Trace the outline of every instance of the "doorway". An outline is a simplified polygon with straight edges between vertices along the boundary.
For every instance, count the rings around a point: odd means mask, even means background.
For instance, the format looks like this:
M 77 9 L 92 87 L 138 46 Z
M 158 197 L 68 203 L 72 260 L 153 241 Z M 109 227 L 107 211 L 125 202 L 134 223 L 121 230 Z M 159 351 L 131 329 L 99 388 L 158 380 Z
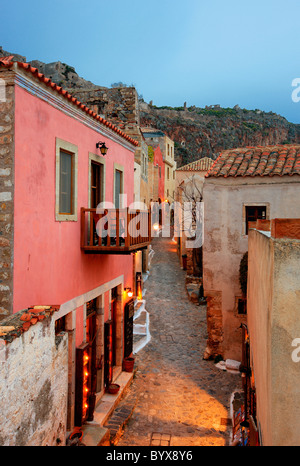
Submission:
M 102 196 L 103 174 L 103 165 L 94 161 L 91 161 L 91 176 L 90 197 L 90 202 L 91 208 L 97 208 L 98 204 L 103 201 Z
M 97 299 L 94 299 L 86 304 L 86 335 L 85 342 L 76 348 L 76 374 L 75 397 L 75 425 L 80 426 L 86 421 L 92 421 L 94 413 L 96 396 L 97 384 L 96 343 L 97 333 Z
M 104 384 L 106 389 L 112 381 L 114 373 L 114 368 L 119 365 L 119 348 L 118 335 L 120 332 L 120 311 L 118 289 L 120 287 L 115 287 L 111 289 L 110 312 L 109 320 L 105 322 L 104 327 Z
M 112 382 L 113 378 L 113 340 L 112 325 L 112 321 L 110 320 L 104 323 L 104 387 L 106 390 Z
M 103 201 L 103 165 L 91 159 L 90 166 L 90 207 L 95 210 L 99 204 Z M 95 216 L 93 221 L 91 216 L 91 222 L 93 225 L 93 229 L 92 240 L 94 245 L 98 244 L 98 238 L 96 229 Z
M 121 284 L 110 290 L 110 303 L 108 319 L 104 324 L 104 387 L 107 388 L 109 384 L 113 381 L 122 370 L 124 344 L 123 340 L 124 336 L 124 324 L 123 301 L 123 285 Z

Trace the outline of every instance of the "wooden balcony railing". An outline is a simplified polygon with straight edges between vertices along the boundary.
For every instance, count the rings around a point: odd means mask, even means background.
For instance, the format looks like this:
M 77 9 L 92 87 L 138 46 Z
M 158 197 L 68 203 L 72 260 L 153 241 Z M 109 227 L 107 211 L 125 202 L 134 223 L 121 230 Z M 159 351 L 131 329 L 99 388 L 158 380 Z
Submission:
M 97 209 L 87 208 L 81 208 L 81 248 L 85 253 L 96 254 L 129 254 L 138 250 L 146 248 L 151 243 L 151 214 L 147 211 L 132 211 L 128 208 L 122 209 L 109 209 L 97 214 Z

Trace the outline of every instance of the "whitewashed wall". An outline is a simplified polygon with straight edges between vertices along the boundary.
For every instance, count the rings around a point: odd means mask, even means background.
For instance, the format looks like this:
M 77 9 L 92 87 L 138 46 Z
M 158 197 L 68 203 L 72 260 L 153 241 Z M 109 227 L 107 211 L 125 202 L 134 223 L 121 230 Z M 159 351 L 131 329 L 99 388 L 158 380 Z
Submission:
M 67 410 L 68 376 L 68 337 L 65 332 L 55 339 L 54 318 L 49 317 L 33 325 L 25 332 L 8 343 L 4 344 L 0 339 L 0 446 L 52 446 L 65 444 Z

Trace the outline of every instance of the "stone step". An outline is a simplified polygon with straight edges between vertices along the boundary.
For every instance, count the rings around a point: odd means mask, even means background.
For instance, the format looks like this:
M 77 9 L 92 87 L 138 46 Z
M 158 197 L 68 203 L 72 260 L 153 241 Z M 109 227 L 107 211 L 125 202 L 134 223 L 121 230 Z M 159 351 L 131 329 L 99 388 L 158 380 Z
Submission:
M 120 385 L 120 389 L 118 393 L 113 395 L 114 394 L 105 393 L 100 400 L 95 409 L 94 414 L 94 420 L 93 422 L 101 426 L 103 426 L 107 420 L 111 415 L 118 405 L 125 391 L 131 383 L 133 379 L 133 373 L 126 372 L 122 372 L 113 382 Z
M 147 325 L 138 324 L 134 324 L 133 330 L 133 334 L 136 335 L 147 335 Z
M 110 446 L 110 434 L 109 429 L 99 425 L 93 425 L 85 424 L 82 428 L 83 435 L 82 440 L 82 444 L 85 446 Z
M 136 318 L 133 323 L 133 334 L 136 335 L 146 335 L 148 330 L 147 329 L 148 324 L 149 320 L 147 311 L 145 310 L 144 310 L 140 313 L 139 317 Z
M 134 313 L 133 320 L 135 320 L 140 316 L 141 312 L 145 310 L 145 300 L 138 300 L 140 301 L 136 301 L 134 308 Z
M 117 444 L 124 431 L 124 428 L 128 422 L 134 410 L 138 400 L 137 394 L 131 393 L 124 398 L 120 403 L 111 416 L 105 424 L 105 428 L 107 428 L 110 436 L 109 441 L 111 446 Z

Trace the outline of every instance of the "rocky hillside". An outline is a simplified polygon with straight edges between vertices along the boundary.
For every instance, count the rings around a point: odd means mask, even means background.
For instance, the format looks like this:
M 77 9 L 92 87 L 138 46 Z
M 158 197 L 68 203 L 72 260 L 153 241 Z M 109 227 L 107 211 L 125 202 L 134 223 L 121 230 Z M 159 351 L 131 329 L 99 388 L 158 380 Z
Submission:
M 213 106 L 202 108 L 184 106 L 179 108 L 161 107 L 140 103 L 140 110 L 141 126 L 154 126 L 168 134 L 175 142 L 175 154 L 179 167 L 205 156 L 215 159 L 222 150 L 231 148 L 260 145 L 264 146 L 272 144 L 300 143 L 300 125 L 291 124 L 283 117 L 272 112 L 266 113 L 259 110 L 252 110 L 242 109 L 237 106 L 233 108 L 222 108 L 218 106 Z
M 80 77 L 75 70 L 75 68 L 59 61 L 54 62 L 50 63 L 45 63 L 38 60 L 27 61 L 32 66 L 39 69 L 39 71 L 56 83 L 64 88 L 96 88 L 100 87 Z M 7 56 L 13 56 L 13 61 L 27 62 L 26 57 L 18 54 L 5 51 L 0 45 L 0 57 Z
M 78 75 L 73 67 L 59 61 L 47 64 L 38 60 L 34 60 L 29 63 L 58 84 L 71 92 L 81 101 L 123 129 L 140 123 L 140 126 L 152 126 L 165 132 L 175 143 L 175 158 L 179 167 L 205 156 L 215 159 L 222 150 L 239 147 L 259 145 L 263 146 L 273 144 L 300 143 L 300 125 L 290 123 L 283 117 L 272 112 L 266 113 L 259 110 L 240 109 L 238 105 L 233 108 L 225 108 L 215 105 L 203 108 L 182 106 L 177 108 L 167 107 L 158 107 L 144 102 L 142 98 L 138 99 L 136 91 L 132 88 L 120 83 L 108 88 L 91 83 Z M 26 62 L 26 58 L 20 55 L 4 51 L 0 46 L 0 57 L 14 55 L 14 60 Z

